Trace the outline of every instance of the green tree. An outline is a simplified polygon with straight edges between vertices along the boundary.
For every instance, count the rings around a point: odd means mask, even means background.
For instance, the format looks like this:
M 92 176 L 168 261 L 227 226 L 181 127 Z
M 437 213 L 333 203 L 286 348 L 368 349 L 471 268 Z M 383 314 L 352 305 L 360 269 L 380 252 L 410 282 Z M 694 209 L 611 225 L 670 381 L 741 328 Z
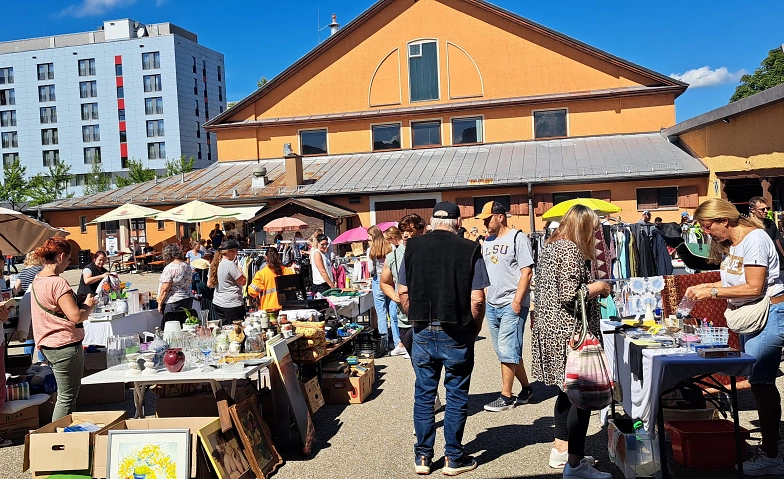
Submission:
M 231 108 L 239 102 L 236 101 L 232 101 L 234 102 L 227 102 L 227 109 Z
M 93 162 L 91 170 L 85 177 L 85 183 L 83 190 L 84 195 L 91 195 L 111 189 L 111 175 L 104 172 L 100 162 Z
M 117 187 L 122 187 L 154 180 L 156 177 L 156 172 L 153 170 L 145 167 L 142 161 L 131 158 L 128 162 L 128 177 L 116 176 Z
M 72 197 L 73 193 L 66 194 L 68 184 L 73 177 L 70 173 L 70 165 L 66 165 L 62 163 L 59 163 L 48 167 L 48 175 L 37 174 L 29 181 L 30 199 L 29 206 L 36 206 L 47 203 L 52 202 L 65 197 Z
M 193 157 L 186 159 L 185 155 L 181 155 L 181 157 L 177 160 L 166 160 L 166 176 L 171 176 L 178 175 L 182 173 L 188 173 L 192 171 L 195 163 L 195 158 Z
M 267 77 L 262 76 L 257 82 L 257 87 L 260 88 L 265 85 L 269 81 L 265 78 Z
M 28 200 L 28 181 L 26 178 L 26 167 L 22 166 L 20 161 L 17 157 L 10 165 L 4 165 L 3 168 L 4 183 L 0 186 L 0 200 L 8 204 L 12 209 L 16 209 Z
M 755 70 L 753 74 L 747 74 L 742 76 L 739 85 L 730 99 L 730 103 L 755 94 L 778 85 L 784 83 L 784 47 L 777 47 L 769 52 L 767 57 L 761 62 L 761 66 Z

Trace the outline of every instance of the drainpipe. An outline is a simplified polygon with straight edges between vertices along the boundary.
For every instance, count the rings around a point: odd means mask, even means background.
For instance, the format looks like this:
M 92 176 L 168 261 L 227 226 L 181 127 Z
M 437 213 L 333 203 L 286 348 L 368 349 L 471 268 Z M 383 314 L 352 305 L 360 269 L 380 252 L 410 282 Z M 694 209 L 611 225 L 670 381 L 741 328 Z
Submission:
M 532 233 L 535 232 L 535 214 L 533 206 L 532 193 L 532 183 L 529 182 L 527 185 L 528 201 L 529 210 L 530 230 Z

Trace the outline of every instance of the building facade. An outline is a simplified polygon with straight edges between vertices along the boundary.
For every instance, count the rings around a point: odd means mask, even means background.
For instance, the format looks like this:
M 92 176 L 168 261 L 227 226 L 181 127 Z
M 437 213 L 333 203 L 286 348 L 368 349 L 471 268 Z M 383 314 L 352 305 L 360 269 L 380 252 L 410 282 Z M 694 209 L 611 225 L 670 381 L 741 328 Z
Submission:
M 203 128 L 203 124 L 226 109 L 225 69 L 223 55 L 199 44 L 195 34 L 170 23 L 144 25 L 129 19 L 107 21 L 97 31 L 0 43 L 0 149 L 4 165 L 18 157 L 30 176 L 40 173 L 47 175 L 48 166 L 60 163 L 70 165 L 74 177 L 68 190 L 78 195 L 93 162 L 100 162 L 104 171 L 123 176 L 129 159 L 141 160 L 149 168 L 164 171 L 166 159 L 177 159 L 182 155 L 196 159 L 195 168 L 204 168 L 218 159 L 215 142 Z

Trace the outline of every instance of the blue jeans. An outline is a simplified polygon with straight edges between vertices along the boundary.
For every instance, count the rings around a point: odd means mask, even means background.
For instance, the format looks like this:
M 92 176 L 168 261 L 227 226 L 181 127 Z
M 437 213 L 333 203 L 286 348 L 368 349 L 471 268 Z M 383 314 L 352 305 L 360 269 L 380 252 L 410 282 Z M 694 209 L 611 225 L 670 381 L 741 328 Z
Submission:
M 416 459 L 423 456 L 432 460 L 434 455 L 435 427 L 434 403 L 442 368 L 445 370 L 444 383 L 446 390 L 446 406 L 444 420 L 445 454 L 451 461 L 456 461 L 463 457 L 464 451 L 462 440 L 468 412 L 468 394 L 474 362 L 474 337 L 471 326 L 465 327 L 446 326 L 442 329 L 437 327 L 428 327 L 424 328 L 414 325 L 413 330 L 413 342 L 411 356 L 415 373 L 414 422 L 417 440 L 414 449 Z
M 777 304 L 771 304 L 769 311 L 769 316 L 765 328 L 757 333 L 740 335 L 741 349 L 749 355 L 754 356 L 757 360 L 753 367 L 749 380 L 750 384 L 775 384 L 783 346 L 784 348 L 784 302 Z
M 522 360 L 523 333 L 528 314 L 529 307 L 522 307 L 519 314 L 514 313 L 511 303 L 498 309 L 489 305 L 486 306 L 486 317 L 494 349 L 501 363 L 510 364 L 519 364 Z
M 389 335 L 389 326 L 387 320 L 387 314 L 390 318 L 392 333 L 392 339 L 396 348 L 401 342 L 397 318 L 397 308 L 396 303 L 392 302 L 390 298 L 386 296 L 380 288 L 379 277 L 377 276 L 372 279 L 372 291 L 374 304 L 378 318 L 378 330 L 380 335 Z

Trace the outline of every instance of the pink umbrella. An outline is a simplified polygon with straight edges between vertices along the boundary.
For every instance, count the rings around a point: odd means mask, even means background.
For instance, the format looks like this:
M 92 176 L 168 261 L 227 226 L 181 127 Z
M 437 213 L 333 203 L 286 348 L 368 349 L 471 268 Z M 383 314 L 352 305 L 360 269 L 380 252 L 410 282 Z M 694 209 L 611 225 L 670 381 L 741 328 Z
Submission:
M 331 242 L 334 244 L 340 244 L 356 242 L 362 242 L 368 240 L 368 234 L 366 228 L 360 226 L 347 231 L 341 234 Z
M 377 225 L 382 232 L 383 232 L 390 228 L 394 226 L 397 227 L 399 223 L 392 221 L 389 222 L 385 222 L 377 224 L 376 227 Z
M 269 232 L 293 231 L 307 229 L 309 224 L 295 218 L 287 217 L 283 217 L 271 221 L 263 227 L 264 231 Z

